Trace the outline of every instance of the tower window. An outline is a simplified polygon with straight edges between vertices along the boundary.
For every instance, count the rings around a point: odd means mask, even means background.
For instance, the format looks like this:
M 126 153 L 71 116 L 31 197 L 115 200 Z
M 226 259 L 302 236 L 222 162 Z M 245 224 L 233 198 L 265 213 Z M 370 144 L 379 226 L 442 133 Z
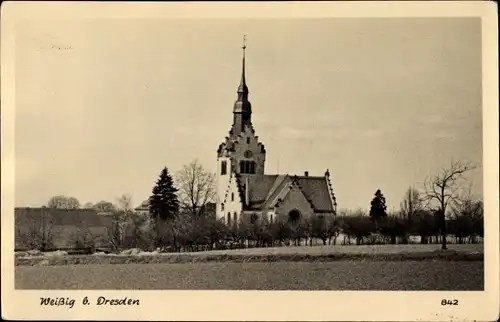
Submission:
M 253 161 L 249 161 L 243 160 L 245 161 L 240 161 L 240 173 L 245 174 L 255 174 L 255 162 Z
M 230 225 L 231 223 L 231 215 L 229 212 L 227 215 L 227 224 Z
M 246 139 L 247 144 L 250 144 L 250 139 L 248 136 Z
M 233 222 L 236 223 L 237 221 L 237 214 L 238 213 L 234 212 L 233 217 Z
M 231 201 L 234 201 L 234 193 L 231 193 Z
M 226 161 L 222 161 L 221 164 L 221 175 L 226 175 L 227 173 L 227 163 Z

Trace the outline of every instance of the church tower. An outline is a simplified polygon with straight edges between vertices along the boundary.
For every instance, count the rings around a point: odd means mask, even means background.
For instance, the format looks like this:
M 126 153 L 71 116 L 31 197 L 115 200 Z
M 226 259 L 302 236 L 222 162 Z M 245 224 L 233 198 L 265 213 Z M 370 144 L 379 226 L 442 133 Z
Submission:
M 249 92 L 246 80 L 246 46 L 244 42 L 243 48 L 242 69 L 240 83 L 237 92 L 237 98 L 234 104 L 233 111 L 233 123 L 229 135 L 219 147 L 217 153 L 217 213 L 220 214 L 228 203 L 235 202 L 234 193 L 228 191 L 232 181 L 236 180 L 236 176 L 244 182 L 249 177 L 257 175 L 263 175 L 264 171 L 266 152 L 263 144 L 259 142 L 251 121 L 252 107 L 249 98 Z M 241 200 L 241 195 L 236 197 Z M 239 201 L 244 204 L 244 199 Z

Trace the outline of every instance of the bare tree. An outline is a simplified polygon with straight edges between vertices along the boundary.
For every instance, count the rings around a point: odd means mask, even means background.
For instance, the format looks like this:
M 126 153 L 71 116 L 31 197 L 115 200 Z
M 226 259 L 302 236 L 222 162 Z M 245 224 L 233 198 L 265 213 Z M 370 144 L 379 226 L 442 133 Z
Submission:
M 458 243 L 463 243 L 463 238 L 469 238 L 469 243 L 475 243 L 477 236 L 481 234 L 482 229 L 484 226 L 483 219 L 483 202 L 474 196 L 470 185 L 468 189 L 452 206 L 452 212 L 454 216 L 456 238 L 458 239 Z
M 57 196 L 55 196 L 50 199 L 47 205 L 47 207 L 51 208 L 66 209 L 79 209 L 80 207 L 80 202 L 74 197 L 69 197 L 61 195 Z
M 184 166 L 177 174 L 176 179 L 178 187 L 178 194 L 181 207 L 187 210 L 193 215 L 197 216 L 201 215 L 207 204 L 208 203 L 214 200 L 215 194 L 215 174 L 205 170 L 201 164 L 200 165 L 196 159 L 189 164 Z
M 98 212 L 106 213 L 106 212 L 110 213 L 114 211 L 115 211 L 116 207 L 111 202 L 102 200 L 96 203 L 96 204 L 90 207 L 94 209 Z
M 463 174 L 476 168 L 474 165 L 468 162 L 452 161 L 449 167 L 442 168 L 440 172 L 427 178 L 424 184 L 425 186 L 425 198 L 429 205 L 433 202 L 438 202 L 438 214 L 440 218 L 440 224 L 442 236 L 442 249 L 447 250 L 446 237 L 446 211 L 448 206 L 459 199 L 461 188 L 461 181 L 465 175 Z
M 132 201 L 132 197 L 130 194 L 126 193 L 124 193 L 117 198 L 117 208 L 127 212 L 131 212 L 133 210 Z
M 412 187 L 409 187 L 405 194 L 404 198 L 401 203 L 400 206 L 401 215 L 408 220 L 410 224 L 415 214 L 423 208 L 422 201 L 419 191 Z
M 87 203 L 83 204 L 82 208 L 86 209 L 90 209 L 94 207 L 94 204 L 91 202 L 85 202 Z
M 18 226 L 22 226 L 22 228 L 17 228 L 16 234 L 18 235 L 21 242 L 24 246 L 30 249 L 36 249 L 42 251 L 46 251 L 53 248 L 55 235 L 53 218 L 48 209 L 44 207 L 40 209 L 40 213 L 35 213 L 27 211 L 20 215 L 21 218 Z
M 133 213 L 132 204 L 132 195 L 125 193 L 116 198 L 117 205 L 113 207 L 111 213 L 111 228 L 109 232 L 109 240 L 111 244 L 114 249 L 118 249 L 122 248 L 125 243 L 125 237 L 131 217 Z

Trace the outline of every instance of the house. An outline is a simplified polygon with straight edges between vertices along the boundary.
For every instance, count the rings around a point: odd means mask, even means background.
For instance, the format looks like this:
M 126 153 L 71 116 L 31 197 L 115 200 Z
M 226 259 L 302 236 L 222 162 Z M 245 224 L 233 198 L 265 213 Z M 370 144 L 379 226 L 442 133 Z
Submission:
M 217 218 L 222 219 L 229 225 L 242 219 L 249 220 L 264 219 L 270 222 L 280 220 L 296 222 L 301 219 L 316 215 L 336 215 L 337 204 L 330 180 L 330 174 L 327 169 L 322 176 L 309 176 L 307 170 L 302 176 L 283 174 L 265 174 L 266 149 L 256 134 L 251 120 L 252 112 L 252 106 L 248 98 L 249 91 L 246 83 L 245 66 L 245 46 L 243 46 L 243 56 L 241 80 L 237 92 L 237 98 L 233 110 L 233 123 L 228 135 L 217 151 L 217 191 L 216 214 Z
M 107 247 L 108 235 L 112 224 L 110 219 L 105 216 L 100 216 L 94 209 L 59 209 L 43 207 L 32 208 L 28 207 L 15 208 L 15 250 L 27 250 L 39 247 L 43 244 L 42 248 L 51 249 L 70 249 L 75 248 L 78 240 L 82 241 L 95 242 L 95 247 Z
M 139 206 L 134 209 L 137 214 L 142 215 L 149 215 L 149 200 L 144 200 Z

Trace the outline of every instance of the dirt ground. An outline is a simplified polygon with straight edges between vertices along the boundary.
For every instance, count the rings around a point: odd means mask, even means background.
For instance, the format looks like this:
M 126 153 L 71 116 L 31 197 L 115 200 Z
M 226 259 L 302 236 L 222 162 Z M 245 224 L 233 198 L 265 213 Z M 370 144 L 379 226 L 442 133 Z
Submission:
M 354 261 L 322 262 L 306 262 L 238 263 L 228 262 L 148 264 L 43 266 L 16 266 L 15 271 L 15 289 L 26 289 L 121 290 L 125 289 L 140 290 L 160 290 L 177 289 L 200 290 L 482 290 L 484 286 L 484 261 L 370 261 L 356 260 Z

